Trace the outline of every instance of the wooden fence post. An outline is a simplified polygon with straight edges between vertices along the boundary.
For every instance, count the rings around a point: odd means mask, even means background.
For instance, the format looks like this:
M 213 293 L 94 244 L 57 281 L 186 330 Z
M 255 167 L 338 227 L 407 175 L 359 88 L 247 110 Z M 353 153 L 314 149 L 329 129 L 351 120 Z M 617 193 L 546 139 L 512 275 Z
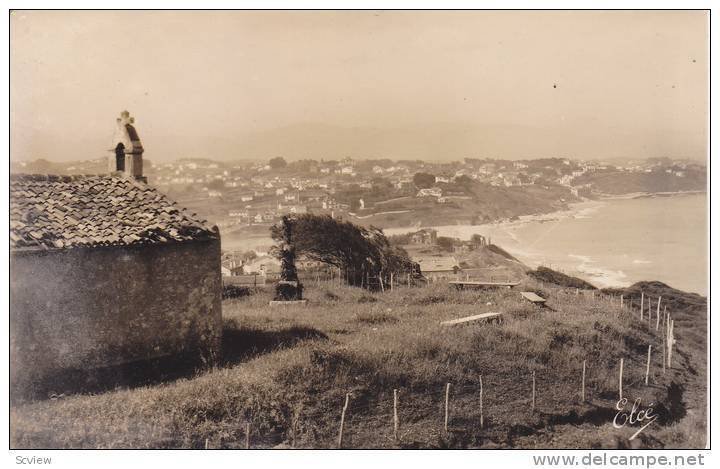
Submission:
M 536 393 L 536 374 L 535 370 L 533 370 L 532 375 L 532 398 L 531 411 L 533 412 L 535 411 Z
M 671 320 L 671 350 L 670 348 L 671 354 L 670 354 L 672 358 L 673 351 L 673 348 L 675 344 L 676 341 L 674 337 L 674 320 Z
M 340 427 L 338 439 L 338 448 L 342 448 L 343 438 L 344 425 L 346 412 L 348 407 L 349 403 L 350 394 L 347 392 L 344 405 L 342 410 L 341 417 Z
M 641 322 L 643 320 L 644 304 L 644 292 L 641 292 L 641 297 L 640 314 L 640 318 Z
M 668 313 L 666 320 L 665 331 L 665 337 L 666 341 L 665 343 L 668 354 L 668 367 L 670 367 L 670 333 L 671 317 Z
M 292 436 L 291 445 L 294 449 L 296 447 L 297 441 L 297 440 L 299 413 L 297 409 L 296 410 L 293 414 L 292 429 Z
M 675 320 L 673 319 L 670 323 L 670 338 L 672 339 L 670 342 L 670 355 L 672 358 L 672 349 L 675 345 Z
M 645 382 L 646 387 L 649 383 L 649 375 L 651 359 L 651 356 L 652 344 L 648 345 L 648 353 L 646 370 L 645 381 Z
M 670 331 L 668 339 L 668 367 L 672 369 L 672 364 L 673 346 L 675 341 L 674 338 L 674 320 L 670 319 Z
M 667 356 L 664 360 L 664 365 L 663 372 L 665 372 L 665 366 L 669 367 L 669 335 L 670 317 L 669 313 L 665 315 L 664 320 L 665 324 L 664 325 L 664 338 L 663 342 L 664 348 L 664 356 Z
M 656 331 L 660 330 L 659 329 L 660 321 L 660 309 L 661 301 L 662 297 L 660 296 L 658 299 L 656 315 Z
M 623 396 L 623 391 L 622 387 L 623 383 L 623 374 L 624 360 L 622 357 L 620 360 L 619 381 L 619 399 L 622 400 Z
M 246 423 L 245 432 L 245 448 L 248 449 L 250 448 L 250 422 L 248 422 Z
M 582 373 L 581 394 L 581 402 L 585 402 L 585 391 L 586 371 L 586 360 L 583 360 L 582 369 Z
M 624 307 L 624 295 L 621 294 L 620 299 L 620 308 L 623 309 Z
M 393 291 L 394 277 L 394 272 L 391 272 L 390 277 L 390 291 Z
M 481 374 L 479 379 L 480 389 L 480 428 L 484 428 L 484 420 L 483 399 L 483 385 L 482 376 Z
M 449 411 L 449 396 L 451 384 L 447 382 L 446 386 L 445 401 L 445 408 L 444 429 L 446 433 L 448 431 Z
M 668 368 L 672 368 L 672 342 L 671 331 L 672 321 L 673 321 L 669 316 L 668 319 L 668 323 L 666 335 L 667 335 L 667 339 L 668 361 Z
M 396 443 L 398 440 L 399 418 L 398 415 L 398 396 L 397 389 L 393 389 L 393 394 L 394 398 L 393 409 L 394 436 Z
M 664 375 L 666 373 L 667 351 L 667 335 L 666 330 L 663 336 L 662 350 L 663 348 L 662 361 L 662 371 Z

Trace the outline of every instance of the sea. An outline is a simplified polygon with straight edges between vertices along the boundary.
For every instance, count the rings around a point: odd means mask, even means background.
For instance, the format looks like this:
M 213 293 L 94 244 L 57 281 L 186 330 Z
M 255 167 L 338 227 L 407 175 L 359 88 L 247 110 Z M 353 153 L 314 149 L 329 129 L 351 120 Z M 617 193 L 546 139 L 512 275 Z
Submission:
M 658 280 L 678 289 L 707 296 L 708 288 L 708 222 L 706 194 L 693 193 L 627 197 L 584 202 L 573 205 L 570 210 L 545 215 L 522 217 L 516 221 L 473 226 L 467 225 L 436 226 L 439 235 L 467 239 L 476 233 L 492 238 L 491 242 L 501 247 L 531 267 L 543 265 L 586 280 L 599 287 L 628 286 L 641 280 Z M 418 228 L 388 228 L 383 231 L 388 235 L 414 231 Z

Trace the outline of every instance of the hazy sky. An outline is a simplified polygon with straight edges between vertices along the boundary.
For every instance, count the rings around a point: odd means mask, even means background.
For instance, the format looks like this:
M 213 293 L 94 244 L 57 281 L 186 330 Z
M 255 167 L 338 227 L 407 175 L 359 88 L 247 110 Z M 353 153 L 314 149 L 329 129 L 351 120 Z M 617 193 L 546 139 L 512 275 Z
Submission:
M 17 11 L 11 16 L 11 158 L 20 160 L 42 157 L 53 160 L 87 159 L 107 155 L 117 115 L 126 108 L 134 117 L 148 157 L 156 161 L 192 156 L 225 159 L 247 157 L 415 157 L 455 160 L 466 156 L 518 158 L 548 156 L 591 158 L 667 156 L 706 158 L 708 65 L 706 12 L 695 11 L 553 12 L 439 12 L 435 11 L 347 12 L 31 12 Z

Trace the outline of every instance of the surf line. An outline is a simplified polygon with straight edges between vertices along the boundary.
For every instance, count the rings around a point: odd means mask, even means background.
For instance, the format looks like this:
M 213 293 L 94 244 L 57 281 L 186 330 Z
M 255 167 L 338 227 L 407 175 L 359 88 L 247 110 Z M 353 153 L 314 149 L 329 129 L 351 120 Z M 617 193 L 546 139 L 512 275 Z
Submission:
M 549 234 L 557 228 L 564 219 L 564 218 L 560 217 L 562 218 L 558 218 L 557 222 L 551 225 L 548 229 L 548 230 L 543 233 L 542 233 L 536 237 L 534 241 L 530 244 L 527 246 L 530 248 L 534 247 L 539 241 L 545 238 Z

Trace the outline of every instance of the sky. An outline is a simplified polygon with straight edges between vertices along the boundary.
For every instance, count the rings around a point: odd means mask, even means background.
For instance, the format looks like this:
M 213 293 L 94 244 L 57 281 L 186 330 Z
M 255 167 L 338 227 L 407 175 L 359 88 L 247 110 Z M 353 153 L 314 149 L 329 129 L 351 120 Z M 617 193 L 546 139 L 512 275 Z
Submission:
M 484 157 L 515 159 L 558 156 L 585 159 L 667 157 L 701 159 L 707 158 L 708 82 L 708 28 L 706 12 L 698 11 L 166 11 L 15 11 L 11 16 L 11 160 L 43 158 L 60 162 L 106 157 L 118 115 L 126 109 L 133 115 L 148 158 L 156 162 L 196 156 L 224 160 L 244 158 L 418 158 L 439 161 Z

